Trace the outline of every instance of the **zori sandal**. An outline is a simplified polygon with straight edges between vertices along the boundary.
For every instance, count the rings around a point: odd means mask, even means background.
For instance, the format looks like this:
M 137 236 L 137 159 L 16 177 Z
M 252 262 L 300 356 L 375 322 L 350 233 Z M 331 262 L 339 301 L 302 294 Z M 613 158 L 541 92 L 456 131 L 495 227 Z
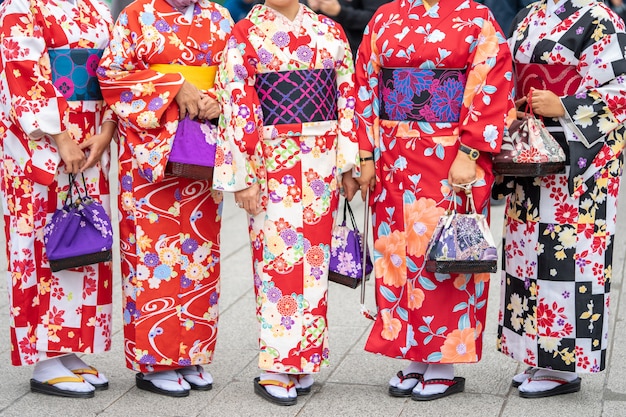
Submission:
M 74 383 L 82 383 L 87 382 L 80 376 L 61 376 L 63 377 L 53 378 L 49 380 L 41 382 L 34 379 L 30 379 L 30 388 L 32 392 L 35 392 L 50 395 L 73 398 L 94 398 L 94 390 L 83 392 L 74 391 L 61 389 L 55 386 L 55 384 L 67 382 Z
M 411 396 L 412 400 L 421 401 L 427 401 L 445 397 L 455 393 L 459 393 L 464 391 L 465 382 L 465 378 L 461 377 L 456 377 L 452 380 L 444 379 L 437 379 L 425 380 L 421 382 L 425 385 L 434 385 L 438 384 L 447 385 L 448 387 L 444 392 L 427 395 L 422 395 L 419 393 L 413 392 Z
M 572 381 L 567 380 L 559 377 L 551 376 L 533 376 L 529 378 L 529 382 L 542 380 L 545 381 L 552 381 L 560 384 L 555 387 L 548 390 L 533 392 L 529 392 L 519 391 L 519 396 L 522 398 L 543 398 L 558 395 L 578 392 L 581 388 L 581 378 L 579 377 Z
M 261 381 L 259 376 L 254 379 L 254 392 L 258 395 L 270 402 L 278 405 L 285 406 L 289 406 L 297 404 L 297 397 L 291 398 L 282 398 L 276 397 L 270 394 L 265 388 L 265 386 L 276 386 L 284 388 L 288 391 L 295 386 L 293 382 L 285 383 L 280 381 L 274 380 L 265 380 Z
M 408 388 L 403 389 L 393 385 L 389 385 L 388 390 L 389 395 L 393 397 L 410 397 L 412 393 L 413 388 L 423 379 L 423 374 L 418 373 L 414 372 L 404 375 L 402 370 L 399 370 L 396 376 L 399 378 L 401 384 L 406 380 L 414 379 L 416 383 Z

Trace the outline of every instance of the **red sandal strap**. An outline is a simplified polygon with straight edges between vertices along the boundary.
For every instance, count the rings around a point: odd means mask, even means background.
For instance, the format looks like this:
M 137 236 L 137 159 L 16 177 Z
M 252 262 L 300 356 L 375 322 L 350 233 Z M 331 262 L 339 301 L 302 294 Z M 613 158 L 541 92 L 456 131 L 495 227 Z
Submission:
M 448 386 L 449 387 L 458 383 L 459 382 L 455 380 L 443 379 L 430 379 L 428 380 L 423 380 L 422 382 L 424 386 L 429 385 L 435 385 L 439 384 Z
M 408 379 L 416 379 L 421 381 L 423 378 L 423 374 L 422 374 L 415 372 L 409 373 L 405 375 L 401 369 L 399 372 L 398 370 L 397 376 L 400 380 L 401 383 Z

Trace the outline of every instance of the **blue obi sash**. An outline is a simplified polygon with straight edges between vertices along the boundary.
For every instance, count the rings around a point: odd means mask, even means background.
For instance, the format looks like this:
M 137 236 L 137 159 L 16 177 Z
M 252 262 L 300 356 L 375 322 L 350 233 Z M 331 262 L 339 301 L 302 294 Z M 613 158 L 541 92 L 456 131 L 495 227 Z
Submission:
M 399 121 L 411 121 L 435 123 L 450 123 L 459 121 L 466 81 L 465 69 L 429 69 L 407 68 L 382 68 L 379 77 L 380 118 L 384 120 Z
M 264 119 L 263 125 L 295 124 L 333 120 L 337 120 L 337 102 L 338 94 L 336 84 L 336 74 L 334 69 L 311 69 L 263 73 L 257 75 L 255 87 L 259 97 Z
M 49 49 L 48 52 L 50 58 L 52 82 L 62 95 L 69 101 L 98 100 L 102 100 L 102 96 L 96 72 L 103 53 L 103 49 L 73 48 L 71 49 Z

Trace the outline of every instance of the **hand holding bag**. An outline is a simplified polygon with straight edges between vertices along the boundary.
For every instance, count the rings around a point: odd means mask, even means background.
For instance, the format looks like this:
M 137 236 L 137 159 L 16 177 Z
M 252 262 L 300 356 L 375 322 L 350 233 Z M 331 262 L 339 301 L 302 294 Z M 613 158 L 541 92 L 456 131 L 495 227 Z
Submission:
M 482 273 L 486 272 L 493 273 L 497 271 L 497 250 L 486 219 L 484 215 L 476 213 L 470 187 L 466 192 L 467 199 L 466 214 L 457 213 L 457 195 L 453 192 L 451 204 L 445 214 L 440 218 L 427 248 L 425 256 L 426 262 L 426 270 L 430 272 L 443 273 Z
M 361 282 L 363 278 L 368 276 L 371 273 L 373 266 L 367 247 L 363 248 L 364 243 L 356 224 L 353 212 L 347 200 L 344 200 L 343 217 L 342 222 L 334 227 L 332 235 L 330 263 L 329 268 L 329 280 L 355 289 Z M 350 217 L 352 228 L 346 225 L 347 218 L 346 213 L 348 213 Z M 363 255 L 364 251 L 366 255 L 365 264 L 365 274 L 363 274 Z
M 56 210 L 51 219 L 46 225 L 44 231 L 44 242 L 50 267 L 53 272 L 103 262 L 111 261 L 112 255 L 113 233 L 110 219 L 103 206 L 88 195 L 84 175 L 82 175 L 82 181 L 85 192 L 81 194 L 79 185 L 75 183 L 76 179 L 75 175 L 69 174 L 69 190 L 63 208 Z M 78 195 L 77 199 L 73 196 L 75 189 Z
M 500 153 L 495 155 L 493 159 L 493 169 L 496 174 L 526 177 L 534 177 L 565 172 L 566 155 L 554 137 L 550 134 L 541 120 L 534 115 L 530 100 L 524 117 L 513 122 L 508 130 L 508 135 L 504 136 Z

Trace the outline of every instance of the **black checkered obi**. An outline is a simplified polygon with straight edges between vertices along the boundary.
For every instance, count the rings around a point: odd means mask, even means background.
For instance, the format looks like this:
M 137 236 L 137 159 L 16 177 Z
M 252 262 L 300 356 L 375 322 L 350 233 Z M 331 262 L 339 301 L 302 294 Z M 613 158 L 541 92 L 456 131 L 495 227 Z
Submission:
M 337 101 L 338 95 L 336 83 L 336 74 L 334 69 L 310 69 L 263 73 L 257 75 L 255 87 L 259 97 L 264 119 L 263 124 L 268 125 L 295 124 L 333 120 L 337 120 Z

